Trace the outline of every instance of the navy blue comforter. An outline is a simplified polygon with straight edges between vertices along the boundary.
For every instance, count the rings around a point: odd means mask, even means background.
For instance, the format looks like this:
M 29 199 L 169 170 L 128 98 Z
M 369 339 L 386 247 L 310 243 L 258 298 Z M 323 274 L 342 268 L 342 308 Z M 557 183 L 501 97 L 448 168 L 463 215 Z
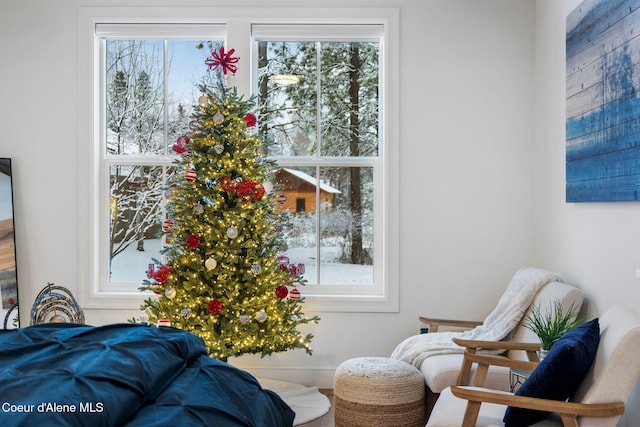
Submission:
M 230 426 L 283 427 L 292 425 L 295 413 L 274 393 L 263 389 L 253 376 L 228 364 L 209 358 L 201 338 L 179 329 L 131 324 L 119 324 L 100 327 L 63 324 L 45 324 L 8 331 L 0 331 L 0 426 L 125 426 L 129 427 L 154 426 Z

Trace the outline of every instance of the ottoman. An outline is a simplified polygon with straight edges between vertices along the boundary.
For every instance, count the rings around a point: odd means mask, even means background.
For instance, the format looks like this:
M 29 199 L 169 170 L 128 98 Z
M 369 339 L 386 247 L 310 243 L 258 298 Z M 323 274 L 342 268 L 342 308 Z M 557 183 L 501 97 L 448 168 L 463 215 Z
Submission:
M 410 427 L 425 426 L 425 386 L 424 377 L 418 369 L 411 365 L 398 360 L 381 357 L 360 357 L 345 361 L 336 370 L 334 381 L 334 410 L 336 427 L 368 427 L 377 426 Z

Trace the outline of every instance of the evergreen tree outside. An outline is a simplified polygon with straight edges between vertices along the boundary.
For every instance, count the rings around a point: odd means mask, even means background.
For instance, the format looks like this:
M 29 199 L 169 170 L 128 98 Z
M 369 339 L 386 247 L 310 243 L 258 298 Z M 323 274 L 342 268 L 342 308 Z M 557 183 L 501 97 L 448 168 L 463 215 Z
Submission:
M 311 355 L 311 334 L 303 335 L 298 329 L 300 325 L 319 321 L 318 317 L 306 317 L 302 311 L 303 301 L 296 286 L 303 284 L 304 266 L 279 254 L 287 248 L 282 235 L 283 226 L 272 182 L 276 163 L 263 156 L 263 142 L 255 135 L 256 119 L 251 111 L 255 98 L 245 99 L 233 88 L 203 84 L 200 88 L 202 92 L 189 124 L 190 131 L 178 138 L 172 149 L 181 156 L 175 163 L 176 172 L 167 190 L 167 218 L 162 226 L 166 242 L 164 251 L 165 263 L 156 260 L 149 265 L 148 278 L 140 289 L 155 292 L 159 296 L 146 299 L 141 308 L 147 322 L 165 324 L 192 332 L 202 337 L 211 357 L 223 360 L 246 353 L 266 355 L 297 348 L 305 349 Z M 210 69 L 220 73 L 235 72 L 237 59 L 221 47 L 212 51 L 212 56 L 206 61 Z
M 262 41 L 258 45 L 258 83 L 261 120 L 260 134 L 264 140 L 273 141 L 270 154 L 288 156 L 320 156 L 355 159 L 378 156 L 379 128 L 379 44 L 372 42 L 322 42 Z M 373 194 L 371 190 L 373 175 L 371 168 L 355 166 L 319 167 L 317 171 L 308 167 L 294 167 L 341 191 L 330 212 L 318 209 L 314 217 L 321 225 L 321 231 L 314 242 L 322 248 L 329 245 L 322 242 L 323 238 L 341 242 L 342 253 L 338 261 L 355 265 L 372 265 L 373 225 Z M 279 75 L 297 76 L 296 84 L 279 85 L 272 77 Z M 293 229 L 291 234 L 303 231 Z

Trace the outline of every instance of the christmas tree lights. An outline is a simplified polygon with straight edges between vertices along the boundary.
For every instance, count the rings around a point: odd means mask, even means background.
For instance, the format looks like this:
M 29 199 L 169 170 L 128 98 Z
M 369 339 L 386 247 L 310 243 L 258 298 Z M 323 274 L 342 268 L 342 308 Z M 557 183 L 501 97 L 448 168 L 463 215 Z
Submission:
M 157 296 L 146 299 L 141 308 L 146 322 L 169 325 L 192 332 L 203 338 L 211 357 L 223 360 L 246 353 L 268 354 L 299 348 L 311 354 L 310 342 L 313 335 L 303 335 L 298 329 L 299 325 L 319 321 L 318 317 L 306 317 L 302 311 L 303 300 L 296 286 L 303 284 L 304 266 L 292 264 L 280 253 L 286 248 L 282 235 L 282 223 L 272 182 L 275 163 L 262 155 L 262 141 L 253 133 L 257 120 L 252 112 L 253 98 L 246 100 L 233 88 L 227 88 L 223 84 L 215 89 L 202 84 L 200 97 L 189 125 L 190 132 L 179 137 L 171 149 L 180 157 L 175 163 L 176 171 L 167 189 L 167 217 L 162 226 L 165 239 L 164 262 L 156 261 L 149 265 L 148 278 L 140 289 L 155 292 Z M 213 51 L 206 63 L 212 70 L 235 73 L 237 58 L 232 57 L 233 50 L 225 52 L 223 47 Z

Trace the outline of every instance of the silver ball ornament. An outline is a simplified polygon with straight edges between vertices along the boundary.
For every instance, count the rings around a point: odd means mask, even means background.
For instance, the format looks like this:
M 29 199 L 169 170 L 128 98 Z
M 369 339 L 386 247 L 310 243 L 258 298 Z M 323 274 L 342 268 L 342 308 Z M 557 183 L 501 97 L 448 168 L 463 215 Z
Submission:
M 232 226 L 228 228 L 226 233 L 229 238 L 233 239 L 237 237 L 238 235 L 238 230 L 236 227 Z
M 220 124 L 224 122 L 225 117 L 220 112 L 216 112 L 213 117 L 213 122 L 216 124 Z
M 177 293 L 175 289 L 171 287 L 170 287 L 165 290 L 165 296 L 170 299 L 176 298 L 175 297 Z
M 266 321 L 267 319 L 267 312 L 266 314 L 265 310 L 261 310 L 257 313 L 256 314 L 256 320 L 261 323 Z

